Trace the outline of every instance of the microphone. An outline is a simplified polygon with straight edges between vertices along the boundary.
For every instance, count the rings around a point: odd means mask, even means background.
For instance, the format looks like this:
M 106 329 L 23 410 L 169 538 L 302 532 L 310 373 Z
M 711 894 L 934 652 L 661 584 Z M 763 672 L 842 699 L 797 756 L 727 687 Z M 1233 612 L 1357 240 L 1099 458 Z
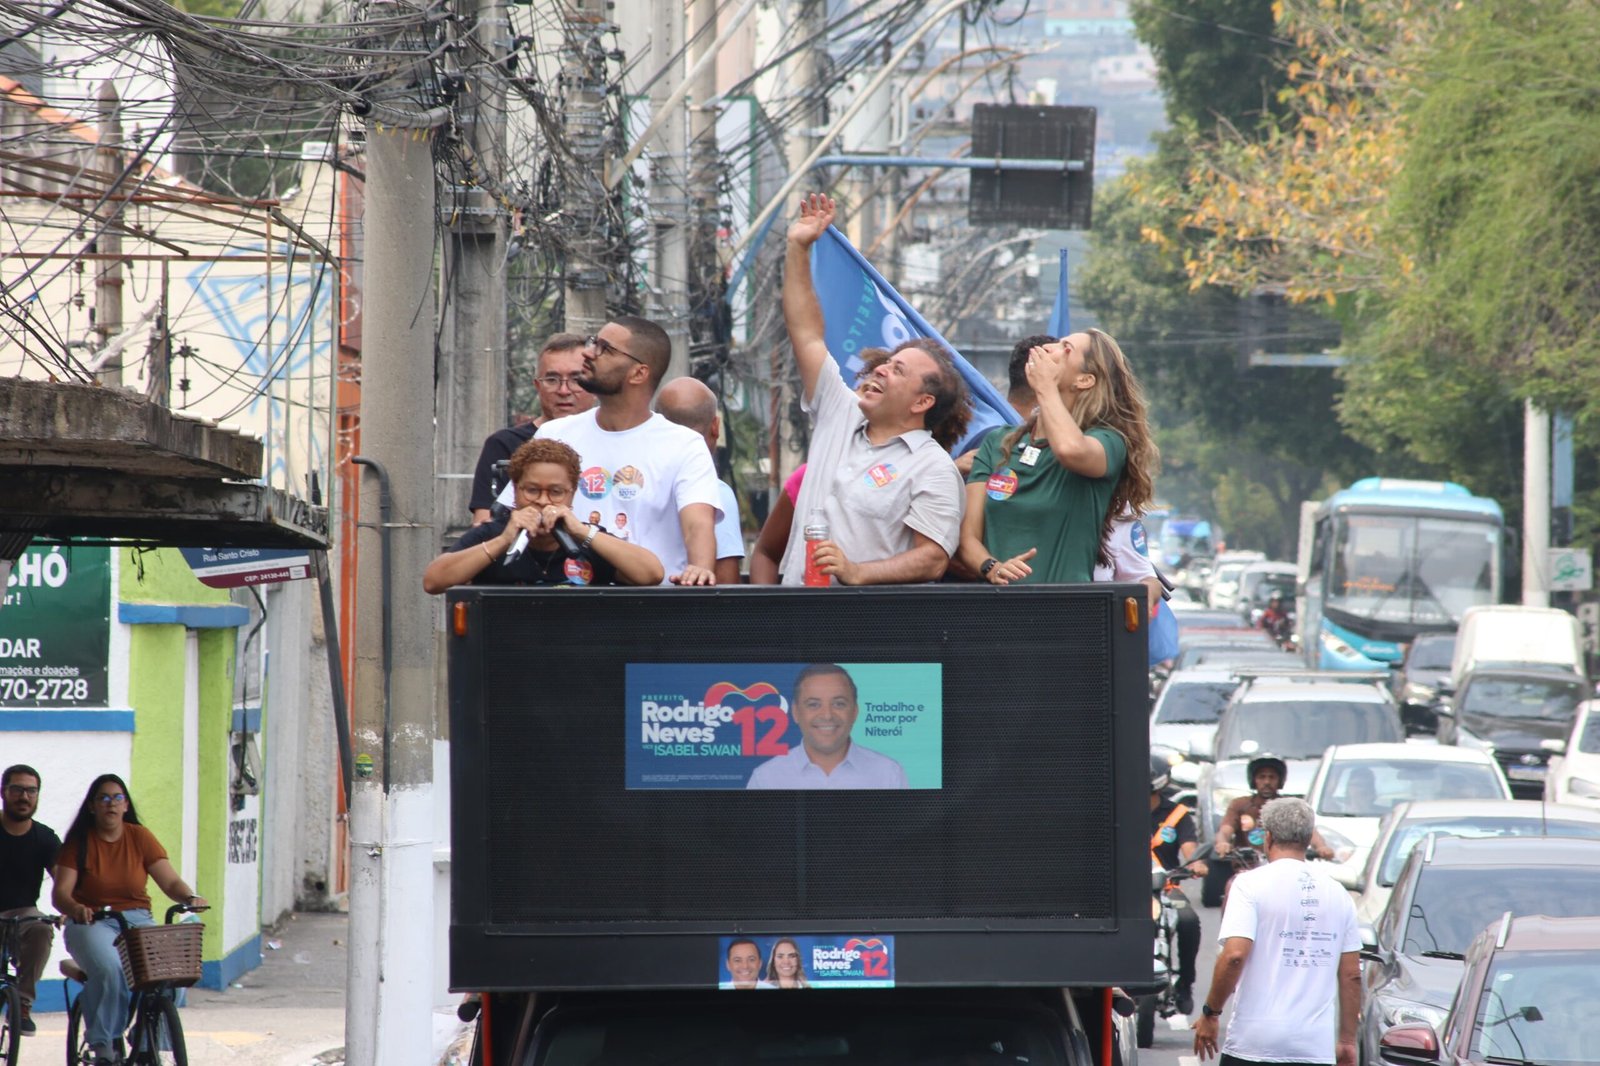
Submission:
M 581 552 L 580 546 L 574 537 L 558 522 L 552 532 L 564 550 L 571 556 L 578 557 Z

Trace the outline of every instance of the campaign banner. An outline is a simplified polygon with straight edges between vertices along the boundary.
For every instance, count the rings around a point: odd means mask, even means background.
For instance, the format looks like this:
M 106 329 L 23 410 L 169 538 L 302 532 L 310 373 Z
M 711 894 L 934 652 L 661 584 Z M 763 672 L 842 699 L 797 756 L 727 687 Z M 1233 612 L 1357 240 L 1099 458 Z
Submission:
M 718 987 L 722 989 L 870 988 L 894 988 L 894 936 L 830 935 L 826 936 L 725 936 L 720 938 Z
M 106 707 L 108 699 L 110 624 L 110 573 L 109 548 L 72 545 L 30 548 L 16 561 L 5 587 L 0 616 L 0 707 Z
M 625 675 L 626 787 L 630 789 L 838 789 L 938 789 L 942 787 L 942 665 L 938 663 L 834 663 L 686 664 L 629 663 Z

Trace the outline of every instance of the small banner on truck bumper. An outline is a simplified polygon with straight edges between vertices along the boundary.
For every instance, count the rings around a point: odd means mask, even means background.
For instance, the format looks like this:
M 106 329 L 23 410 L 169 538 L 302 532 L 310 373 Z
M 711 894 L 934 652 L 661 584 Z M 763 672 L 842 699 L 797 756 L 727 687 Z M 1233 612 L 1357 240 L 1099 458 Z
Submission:
M 843 936 L 783 936 L 721 937 L 718 987 L 722 989 L 869 988 L 894 987 L 894 936 L 847 935 Z

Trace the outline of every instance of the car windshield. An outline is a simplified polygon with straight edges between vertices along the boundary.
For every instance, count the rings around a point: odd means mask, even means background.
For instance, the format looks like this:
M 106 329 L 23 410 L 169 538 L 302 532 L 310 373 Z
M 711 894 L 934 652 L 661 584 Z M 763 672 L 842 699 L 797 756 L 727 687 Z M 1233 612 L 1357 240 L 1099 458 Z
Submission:
M 1401 742 L 1405 737 L 1395 709 L 1385 703 L 1314 700 L 1273 701 L 1265 699 L 1236 705 L 1223 729 L 1218 748 L 1222 758 L 1249 757 L 1267 751 L 1284 758 L 1305 759 L 1320 758 L 1329 745 L 1371 742 Z
M 1556 720 L 1570 720 L 1585 695 L 1582 684 L 1575 680 L 1548 678 L 1479 677 L 1469 680 L 1459 702 L 1462 712 L 1507 717 Z
M 1600 714 L 1591 710 L 1585 721 L 1584 728 L 1578 740 L 1578 750 L 1583 753 L 1590 754 L 1600 754 Z
M 730 995 L 743 1001 L 739 1010 L 627 1008 L 553 1016 L 543 1024 L 537 1066 L 1018 1066 L 1066 1066 L 1059 1024 L 1043 1011 L 1009 1011 L 941 1004 L 938 1010 L 882 1002 L 879 1007 L 841 1003 L 836 992 L 811 997 Z
M 1423 868 L 1412 900 L 1400 946 L 1401 953 L 1443 952 L 1464 954 L 1474 937 L 1507 911 L 1555 917 L 1583 916 L 1594 913 L 1594 885 L 1597 869 L 1592 866 L 1433 866 Z
M 1293 603 L 1296 580 L 1293 575 L 1266 574 L 1268 575 L 1256 575 L 1250 595 L 1252 602 L 1258 605 L 1265 605 L 1274 593 L 1281 595 L 1286 604 Z
M 1570 951 L 1504 952 L 1496 957 L 1489 972 L 1473 1027 L 1471 1054 L 1474 1061 L 1500 1060 L 1546 1064 L 1593 1063 L 1600 1044 L 1600 1013 L 1594 1010 L 1593 980 L 1600 967 L 1600 950 Z
M 1355 616 L 1385 622 L 1431 626 L 1457 622 L 1467 607 L 1493 602 L 1497 579 L 1498 527 L 1488 523 L 1469 520 L 1388 515 L 1351 514 L 1338 522 L 1333 550 L 1332 570 L 1327 585 L 1326 604 Z
M 1238 686 L 1237 681 L 1199 682 L 1169 682 L 1162 691 L 1158 704 L 1155 721 L 1161 723 L 1215 724 L 1229 699 Z
M 1413 646 L 1406 663 L 1408 668 L 1428 670 L 1447 670 L 1451 667 L 1455 642 L 1453 637 L 1441 639 L 1420 638 Z
M 1407 800 L 1487 799 L 1511 799 L 1492 765 L 1410 759 L 1351 759 L 1339 761 L 1328 769 L 1315 807 L 1318 814 L 1354 817 L 1382 817 L 1398 803 Z
M 1582 822 L 1519 816 L 1514 818 L 1498 817 L 1482 817 L 1455 819 L 1432 819 L 1407 821 L 1395 830 L 1391 836 L 1379 868 L 1378 884 L 1388 887 L 1395 884 L 1413 848 L 1429 833 L 1472 838 L 1510 836 L 1550 836 L 1600 838 L 1600 822 Z

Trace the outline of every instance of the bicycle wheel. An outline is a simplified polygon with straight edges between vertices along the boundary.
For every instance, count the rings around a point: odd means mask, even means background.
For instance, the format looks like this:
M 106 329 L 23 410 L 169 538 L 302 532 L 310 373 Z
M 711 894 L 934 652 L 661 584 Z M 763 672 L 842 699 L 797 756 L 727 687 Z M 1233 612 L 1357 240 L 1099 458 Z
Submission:
M 6 984 L 0 992 L 0 1060 L 7 1066 L 16 1066 L 20 1050 L 21 1028 L 20 1030 L 22 1005 L 19 991 L 14 985 Z
M 187 1053 L 177 1006 L 173 999 L 163 996 L 151 1000 L 141 1013 L 140 1033 L 135 1041 L 135 1062 L 149 1066 L 187 1066 Z
M 82 1016 L 81 993 L 76 997 L 72 997 L 68 1009 L 67 1044 L 67 1066 L 84 1066 L 89 1060 L 86 1031 Z

